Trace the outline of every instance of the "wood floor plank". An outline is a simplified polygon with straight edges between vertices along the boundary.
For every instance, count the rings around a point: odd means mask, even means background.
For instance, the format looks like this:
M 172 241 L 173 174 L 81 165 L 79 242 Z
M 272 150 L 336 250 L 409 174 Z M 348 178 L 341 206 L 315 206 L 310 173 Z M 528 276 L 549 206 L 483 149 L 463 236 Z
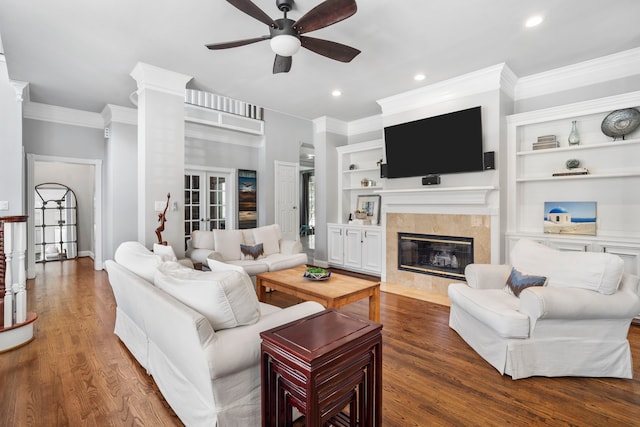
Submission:
M 501 375 L 469 347 L 448 325 L 449 307 L 400 295 L 396 288 L 381 293 L 381 321 L 383 328 L 383 427 L 427 426 L 640 426 L 640 326 L 631 326 L 629 336 L 634 364 L 634 380 L 600 378 L 531 378 L 513 381 L 510 377 Z M 0 382 L 4 394 L 0 402 L 0 426 L 183 426 L 161 395 L 153 381 L 114 335 L 115 304 L 106 272 L 94 270 L 90 259 L 81 258 L 75 261 L 53 262 L 37 266 L 37 278 L 28 282 L 29 310 L 37 312 L 39 317 L 35 324 L 35 340 L 25 346 L 0 354 Z M 368 302 L 363 300 L 345 306 L 342 310 L 363 318 L 368 318 Z M 268 294 L 269 302 L 283 307 L 297 303 L 296 299 L 274 292 Z

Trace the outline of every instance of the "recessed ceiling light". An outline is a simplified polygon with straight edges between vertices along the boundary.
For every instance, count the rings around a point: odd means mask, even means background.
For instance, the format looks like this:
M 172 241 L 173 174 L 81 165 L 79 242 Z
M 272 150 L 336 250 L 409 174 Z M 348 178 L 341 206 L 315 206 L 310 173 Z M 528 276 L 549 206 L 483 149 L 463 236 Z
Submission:
M 421 73 L 419 73 L 414 76 L 414 80 L 419 81 L 421 81 L 425 79 L 426 77 L 426 75 Z
M 341 96 L 342 94 L 342 92 L 341 91 L 336 89 L 332 91 L 332 96 L 337 97 Z
M 525 25 L 528 29 L 529 28 L 537 26 L 542 23 L 543 19 L 543 17 L 539 15 L 538 15 L 530 17 L 525 23 Z

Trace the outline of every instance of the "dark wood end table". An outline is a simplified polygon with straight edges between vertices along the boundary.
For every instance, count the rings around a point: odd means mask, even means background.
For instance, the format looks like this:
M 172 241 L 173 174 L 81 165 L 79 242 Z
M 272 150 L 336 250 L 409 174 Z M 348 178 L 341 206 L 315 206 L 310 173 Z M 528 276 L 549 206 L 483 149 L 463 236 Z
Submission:
M 262 425 L 268 427 L 292 425 L 292 408 L 295 407 L 304 414 L 306 427 L 320 427 L 328 423 L 337 426 L 379 427 L 381 423 L 382 361 L 382 325 L 375 322 L 351 317 L 334 309 L 329 309 L 261 333 Z

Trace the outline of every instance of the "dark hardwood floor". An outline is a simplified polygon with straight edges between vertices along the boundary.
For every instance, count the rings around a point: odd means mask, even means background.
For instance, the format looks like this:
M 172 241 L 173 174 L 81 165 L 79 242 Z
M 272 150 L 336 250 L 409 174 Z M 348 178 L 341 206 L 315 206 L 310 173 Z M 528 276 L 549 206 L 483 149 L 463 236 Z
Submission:
M 514 381 L 509 377 L 500 375 L 471 349 L 448 325 L 449 307 L 382 292 L 381 321 L 383 325 L 383 426 L 529 426 L 640 426 L 640 327 L 634 325 L 630 331 L 635 376 L 633 380 L 589 378 L 531 378 Z M 0 426 L 178 426 L 182 425 L 162 398 L 154 383 L 113 334 L 115 304 L 106 272 L 93 270 L 91 260 L 83 258 L 75 261 L 55 262 L 39 265 L 36 280 L 28 280 L 29 310 L 37 312 L 35 340 L 25 346 L 0 354 L 0 383 L 3 389 L 0 404 Z M 361 301 L 343 308 L 355 316 L 368 317 L 367 302 Z M 297 302 L 289 297 L 275 292 L 268 296 L 274 304 L 285 306 Z

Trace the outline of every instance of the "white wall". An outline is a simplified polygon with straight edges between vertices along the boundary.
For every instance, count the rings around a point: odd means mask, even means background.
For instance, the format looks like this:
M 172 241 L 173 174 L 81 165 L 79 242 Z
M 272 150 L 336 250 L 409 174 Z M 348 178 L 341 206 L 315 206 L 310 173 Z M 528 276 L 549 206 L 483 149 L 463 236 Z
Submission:
M 24 183 L 24 161 L 22 145 L 22 102 L 18 99 L 16 90 L 9 80 L 4 55 L 0 55 L 0 177 L 0 201 L 7 202 L 9 207 L 5 210 L 0 210 L 0 216 L 25 215 L 26 208 L 23 191 Z M 9 182 L 17 185 L 8 185 Z

